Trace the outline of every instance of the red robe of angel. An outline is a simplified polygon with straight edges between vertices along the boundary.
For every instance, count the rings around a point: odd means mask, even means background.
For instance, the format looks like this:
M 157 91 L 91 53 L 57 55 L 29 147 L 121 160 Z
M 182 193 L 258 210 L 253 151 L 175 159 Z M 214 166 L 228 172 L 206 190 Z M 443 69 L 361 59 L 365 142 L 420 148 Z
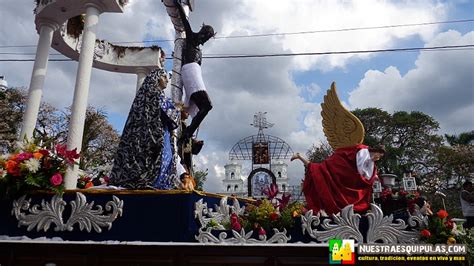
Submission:
M 303 188 L 308 207 L 316 213 L 321 210 L 325 211 L 329 214 L 338 213 L 340 210 L 348 205 L 353 204 L 355 212 L 364 212 L 369 209 L 369 205 L 372 194 L 372 186 L 376 177 L 376 168 L 374 163 L 372 175 L 367 178 L 360 174 L 358 169 L 356 156 L 359 151 L 368 147 L 364 145 L 357 145 L 352 147 L 336 149 L 334 153 L 324 161 L 320 163 L 309 163 L 307 166 Z

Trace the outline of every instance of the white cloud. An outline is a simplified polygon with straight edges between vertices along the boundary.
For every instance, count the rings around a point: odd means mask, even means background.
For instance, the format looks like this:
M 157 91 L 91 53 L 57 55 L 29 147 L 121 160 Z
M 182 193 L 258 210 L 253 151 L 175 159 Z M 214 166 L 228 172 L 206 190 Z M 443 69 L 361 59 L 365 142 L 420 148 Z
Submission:
M 318 30 L 345 29 L 357 27 L 365 27 L 414 23 L 441 20 L 446 16 L 444 4 L 428 1 L 411 1 L 407 2 L 385 1 L 323 1 L 305 0 L 283 1 L 275 2 L 247 0 L 243 2 L 251 18 L 242 23 L 241 27 L 257 33 L 276 32 L 282 33 L 289 32 L 304 32 Z M 296 53 L 320 51 L 336 51 L 380 49 L 394 46 L 398 40 L 418 36 L 425 40 L 431 38 L 436 31 L 437 27 L 418 26 L 382 29 L 366 31 L 347 31 L 342 34 L 338 32 L 292 35 L 273 38 L 283 44 L 283 50 Z M 295 57 L 293 60 L 297 69 L 306 70 L 316 68 L 327 71 L 333 68 L 344 68 L 349 61 L 358 58 L 366 59 L 375 55 L 369 54 L 354 54 L 350 55 L 307 57 Z
M 473 114 L 474 104 L 474 50 L 437 51 L 421 52 L 416 62 L 415 67 L 402 76 L 396 67 L 390 66 L 382 72 L 377 70 L 367 71 L 357 88 L 350 93 L 349 102 L 353 108 L 378 107 L 391 112 L 400 110 L 411 111 L 421 111 L 430 115 L 440 122 L 441 131 L 452 134 L 472 130 L 474 126 Z M 474 30 L 462 36 L 459 32 L 450 30 L 439 34 L 426 44 L 426 46 L 459 45 L 471 44 L 474 39 Z

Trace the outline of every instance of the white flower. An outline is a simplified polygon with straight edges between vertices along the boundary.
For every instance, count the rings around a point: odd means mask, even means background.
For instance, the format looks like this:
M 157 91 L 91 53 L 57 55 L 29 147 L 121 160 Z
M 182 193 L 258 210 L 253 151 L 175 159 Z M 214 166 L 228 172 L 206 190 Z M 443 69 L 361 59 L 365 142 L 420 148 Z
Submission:
M 11 154 L 7 154 L 9 153 L 1 155 L 0 156 L 0 160 L 2 160 L 6 161 L 10 158 Z
M 16 141 L 15 144 L 15 148 L 19 150 L 24 150 L 25 148 L 25 144 L 27 144 L 23 141 Z
M 460 232 L 457 228 L 457 226 L 455 222 L 453 222 L 453 229 L 451 230 L 451 234 L 452 233 L 456 236 L 460 234 Z
M 34 158 L 31 158 L 25 161 L 24 162 L 25 167 L 32 173 L 36 173 L 39 170 L 40 164 L 39 160 Z
M 1 168 L 0 169 L 0 179 L 6 178 L 5 177 L 7 173 L 7 171 Z

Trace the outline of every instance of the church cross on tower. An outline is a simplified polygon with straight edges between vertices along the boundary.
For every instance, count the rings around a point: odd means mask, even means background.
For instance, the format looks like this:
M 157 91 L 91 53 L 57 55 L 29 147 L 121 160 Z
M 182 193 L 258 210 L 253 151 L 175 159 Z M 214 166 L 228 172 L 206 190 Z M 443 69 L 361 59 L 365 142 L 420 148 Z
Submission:
M 254 120 L 252 124 L 251 125 L 259 129 L 259 133 L 264 129 L 272 127 L 275 124 L 267 122 L 266 117 L 266 113 L 268 112 L 259 112 L 254 115 Z

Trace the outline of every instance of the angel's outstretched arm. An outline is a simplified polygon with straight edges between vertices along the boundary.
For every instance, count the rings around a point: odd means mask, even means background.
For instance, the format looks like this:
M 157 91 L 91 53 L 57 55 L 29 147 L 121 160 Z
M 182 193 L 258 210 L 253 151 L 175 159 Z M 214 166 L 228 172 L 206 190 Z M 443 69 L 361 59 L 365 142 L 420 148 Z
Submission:
M 296 159 L 298 159 L 303 162 L 304 166 L 306 167 L 309 163 L 309 162 L 306 158 L 302 157 L 300 153 L 295 153 L 291 158 L 290 160 L 292 161 Z

